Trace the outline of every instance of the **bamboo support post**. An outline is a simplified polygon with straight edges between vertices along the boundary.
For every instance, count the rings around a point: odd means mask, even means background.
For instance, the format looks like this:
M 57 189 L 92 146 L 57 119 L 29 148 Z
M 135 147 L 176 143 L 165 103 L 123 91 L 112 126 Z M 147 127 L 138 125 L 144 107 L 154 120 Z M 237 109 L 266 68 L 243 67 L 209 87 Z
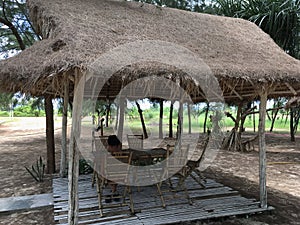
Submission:
M 64 87 L 63 106 L 62 125 L 62 138 L 61 142 L 62 146 L 61 153 L 60 172 L 60 177 L 65 177 L 67 173 L 66 172 L 66 163 L 67 145 L 67 115 L 68 111 L 69 93 L 69 79 L 67 74 L 64 74 Z
M 120 98 L 119 111 L 119 115 L 118 119 L 119 117 L 118 127 L 118 131 L 117 135 L 120 140 L 122 141 L 123 137 L 122 139 L 123 133 L 124 124 L 125 110 L 125 98 L 123 97 Z
M 78 199 L 78 187 L 79 165 L 79 155 L 78 148 L 76 142 L 80 136 L 81 114 L 84 90 L 84 83 L 85 85 L 84 79 L 80 79 L 81 78 L 78 73 L 76 70 L 75 79 L 75 85 L 74 89 L 75 91 L 73 105 L 72 128 L 69 149 L 69 161 L 68 178 L 69 182 L 68 187 L 69 194 L 68 213 L 68 225 L 77 225 L 78 223 L 79 200 Z M 83 78 L 86 76 L 83 74 Z
M 265 121 L 266 111 L 267 97 L 268 93 L 265 89 L 260 95 L 259 119 L 259 126 L 258 130 L 259 140 L 259 176 L 260 196 L 260 202 L 261 208 L 267 208 L 267 200 L 266 179 L 266 153 L 265 132 Z

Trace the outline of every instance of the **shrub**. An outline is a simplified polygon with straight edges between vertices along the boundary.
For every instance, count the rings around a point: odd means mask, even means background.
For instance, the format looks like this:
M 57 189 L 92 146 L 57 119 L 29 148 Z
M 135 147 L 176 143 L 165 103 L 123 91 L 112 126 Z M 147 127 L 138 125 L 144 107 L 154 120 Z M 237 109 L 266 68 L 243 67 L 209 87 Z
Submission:
M 93 172 L 93 169 L 85 159 L 80 159 L 79 162 L 79 172 L 80 176 L 82 174 L 88 174 Z
M 29 168 L 25 167 L 29 174 L 38 182 L 42 182 L 44 181 L 45 165 L 43 162 L 42 157 L 40 157 L 36 162 L 36 163 L 32 165 L 31 170 Z
M 5 111 L 0 111 L 0 117 L 8 117 L 9 116 L 9 112 Z

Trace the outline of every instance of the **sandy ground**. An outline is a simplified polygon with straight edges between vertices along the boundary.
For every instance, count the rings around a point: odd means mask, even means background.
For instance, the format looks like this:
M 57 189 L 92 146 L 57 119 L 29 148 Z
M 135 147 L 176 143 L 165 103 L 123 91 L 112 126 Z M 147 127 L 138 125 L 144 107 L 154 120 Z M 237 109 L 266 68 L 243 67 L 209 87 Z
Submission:
M 256 215 L 252 215 L 248 218 L 242 217 L 235 217 L 199 222 L 193 222 L 190 224 L 200 224 L 219 225 L 223 224 L 252 225 L 278 225 L 289 224 L 293 225 L 300 224 L 300 145 L 300 139 L 296 138 L 296 143 L 290 143 L 288 135 L 278 134 L 267 134 L 267 158 L 268 162 L 267 173 L 268 199 L 269 204 L 277 208 L 271 213 L 265 213 Z M 26 171 L 24 167 L 32 165 L 41 155 L 45 160 L 46 152 L 45 127 L 45 118 L 31 118 L 21 119 L 16 122 L 5 122 L 0 117 L 0 167 L 1 171 L 0 176 L 0 197 L 7 197 L 46 193 L 50 193 L 52 190 L 51 176 L 47 175 L 44 183 L 37 183 L 33 179 Z M 258 177 L 258 151 L 253 151 L 249 153 L 231 152 L 220 150 L 212 165 L 205 171 L 205 175 L 223 183 L 236 189 L 246 196 L 258 198 L 259 194 Z M 47 225 L 53 224 L 53 209 L 50 207 L 45 209 L 6 214 L 0 214 L 0 225 L 26 225 L 28 224 Z M 59 169 L 61 123 L 58 119 L 55 123 L 57 170 Z

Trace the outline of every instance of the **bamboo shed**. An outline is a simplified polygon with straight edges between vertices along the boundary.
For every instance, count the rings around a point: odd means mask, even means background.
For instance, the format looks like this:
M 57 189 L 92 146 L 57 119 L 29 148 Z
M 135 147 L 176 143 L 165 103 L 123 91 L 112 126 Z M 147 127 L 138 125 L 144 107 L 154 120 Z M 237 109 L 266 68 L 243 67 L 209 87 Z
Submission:
M 264 129 L 266 102 L 269 97 L 286 96 L 298 96 L 300 91 L 300 62 L 288 55 L 274 43 L 272 39 L 255 25 L 245 20 L 195 13 L 134 2 L 99 0 L 89 0 L 85 1 L 73 0 L 65 1 L 27 0 L 31 19 L 36 31 L 44 38 L 16 56 L 0 62 L 0 90 L 4 92 L 15 92 L 19 91 L 36 96 L 45 96 L 49 99 L 56 97 L 63 97 L 66 104 L 71 97 L 74 101 L 72 124 L 72 131 L 69 149 L 69 224 L 77 224 L 78 220 L 78 151 L 76 147 L 75 138 L 79 129 L 80 113 L 83 96 L 91 96 L 92 92 L 86 92 L 82 81 L 90 77 L 91 71 L 99 73 L 97 77 L 102 83 L 101 91 L 97 96 L 101 98 L 113 98 L 119 94 L 120 90 L 132 81 L 149 76 L 158 76 L 175 82 L 188 92 L 194 102 L 204 101 L 209 85 L 217 83 L 226 102 L 231 103 L 243 102 L 260 99 L 259 149 L 260 167 L 260 200 L 262 209 L 267 207 L 266 175 L 266 151 Z M 204 81 L 208 73 L 213 77 L 205 88 L 197 80 Z M 66 125 L 66 117 L 64 117 L 64 128 Z

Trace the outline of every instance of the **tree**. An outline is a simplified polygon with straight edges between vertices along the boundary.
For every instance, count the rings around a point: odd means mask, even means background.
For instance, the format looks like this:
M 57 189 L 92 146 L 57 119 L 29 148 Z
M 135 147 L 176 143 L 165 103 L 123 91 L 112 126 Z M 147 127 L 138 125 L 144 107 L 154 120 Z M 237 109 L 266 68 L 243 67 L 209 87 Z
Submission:
M 37 110 L 36 116 L 40 116 L 41 111 L 45 109 L 45 102 L 43 97 L 37 97 L 39 98 L 34 98 L 36 99 L 32 102 L 31 107 L 32 110 Z
M 210 1 L 207 4 L 205 0 L 136 0 L 134 1 L 143 2 L 156 5 L 160 7 L 167 7 L 180 9 L 189 11 L 202 12 L 214 12 L 213 8 L 214 8 Z
M 140 118 L 142 126 L 143 133 L 144 139 L 147 139 L 148 137 L 148 135 L 146 127 L 144 120 L 143 114 L 143 110 L 141 108 L 139 103 L 138 102 L 137 100 L 136 103 L 136 104 Z
M 255 23 L 264 31 L 269 34 L 274 41 L 284 50 L 290 55 L 296 58 L 300 59 L 300 0 L 238 0 L 234 1 L 230 0 L 214 0 L 215 6 L 215 13 L 221 15 L 244 18 Z M 298 122 L 297 116 L 300 115 L 300 107 L 290 110 L 290 126 L 291 140 L 295 140 L 294 135 L 297 128 Z M 273 128 L 274 119 L 270 130 L 274 129 Z
M 20 51 L 33 44 L 37 40 L 42 39 L 36 33 L 28 17 L 27 9 L 25 3 L 27 2 L 24 0 L 0 0 L 0 25 L 1 23 L 0 32 L 1 37 L 0 40 L 0 58 L 6 58 Z M 47 170 L 50 174 L 55 172 L 55 156 L 54 133 L 53 108 L 52 100 L 52 96 L 44 96 L 45 100 L 46 116 L 47 158 Z M 37 97 L 37 101 L 31 106 L 40 108 L 41 99 Z
M 169 138 L 173 138 L 173 113 L 174 105 L 174 101 L 171 101 L 170 109 L 169 114 Z
M 192 105 L 191 110 L 192 116 L 193 114 L 194 119 L 197 119 L 201 114 L 205 113 L 203 127 L 203 133 L 206 133 L 207 124 L 207 120 L 209 111 L 209 102 L 206 102 L 204 107 L 203 105 L 202 107 L 202 103 L 200 103 Z
M 275 109 L 271 111 L 271 123 L 270 130 L 268 131 L 272 132 L 274 127 L 275 122 L 277 118 L 277 116 L 280 111 L 284 106 L 284 104 L 288 101 L 284 98 L 277 98 L 279 99 L 274 99 L 273 105 L 273 109 Z
M 135 1 L 143 2 L 156 5 L 159 6 L 165 6 L 173 8 L 186 9 L 187 9 L 190 4 L 193 1 L 187 0 L 143 0 L 141 1 L 137 0 Z
M 13 97 L 13 94 L 9 93 L 11 94 L 4 93 L 0 93 L 0 110 L 5 111 L 9 110 L 11 108 L 13 101 L 12 103 L 13 99 L 12 101 Z
M 289 54 L 296 58 L 300 58 L 300 36 L 299 38 L 300 30 L 300 0 L 238 0 L 234 1 L 230 0 L 214 0 L 215 5 L 214 9 L 214 13 L 226 16 L 243 18 L 253 22 L 259 26 L 263 30 L 271 36 L 273 40 Z
M 151 98 L 149 99 L 152 104 L 151 108 L 155 110 L 159 110 L 159 133 L 158 135 L 161 140 L 163 137 L 163 101 L 165 100 L 161 99 Z
M 296 0 L 291 0 L 261 1 L 255 0 L 253 5 L 249 4 L 247 9 L 245 11 L 245 15 L 252 21 L 262 28 L 265 32 L 269 34 L 279 46 L 280 46 L 289 54 L 294 57 L 299 58 L 299 47 L 300 17 L 299 13 L 300 1 Z M 267 4 L 263 4 L 264 1 Z
M 295 142 L 295 134 L 297 130 L 299 121 L 300 119 L 300 113 L 299 106 L 295 107 L 291 107 L 290 110 L 290 133 L 291 141 L 294 142 Z
M 25 0 L 0 0 L 0 59 L 9 57 L 14 54 L 30 46 L 37 40 L 41 39 L 36 33 L 29 19 Z M 31 108 L 40 110 L 44 108 L 41 104 L 43 102 L 42 98 L 35 98 L 31 103 Z M 13 94 L 2 94 L 2 98 L 5 95 L 7 99 L 10 98 L 10 101 L 16 101 L 13 99 L 14 95 Z M 25 98 L 22 97 L 22 101 L 23 100 L 29 101 L 29 97 Z
M 25 3 L 27 2 L 24 0 L 0 0 L 0 37 L 1 35 L 0 42 L 0 55 L 5 58 L 6 58 L 13 54 L 30 46 L 37 40 L 41 39 L 36 33 L 28 17 L 27 9 Z

